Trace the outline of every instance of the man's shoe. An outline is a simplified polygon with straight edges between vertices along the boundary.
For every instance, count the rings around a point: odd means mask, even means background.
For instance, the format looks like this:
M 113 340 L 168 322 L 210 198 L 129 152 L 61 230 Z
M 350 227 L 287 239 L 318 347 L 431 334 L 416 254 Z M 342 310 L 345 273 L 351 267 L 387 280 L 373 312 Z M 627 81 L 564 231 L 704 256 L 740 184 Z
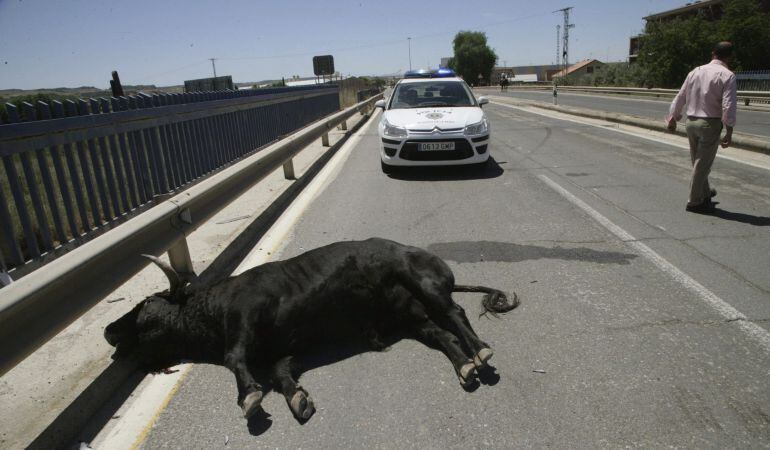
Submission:
M 715 207 L 718 202 L 712 202 L 709 200 L 697 205 L 686 205 L 686 211 L 695 213 L 704 214 L 710 214 L 715 212 Z
M 710 198 L 716 197 L 717 193 L 716 189 L 712 188 L 710 188 Z

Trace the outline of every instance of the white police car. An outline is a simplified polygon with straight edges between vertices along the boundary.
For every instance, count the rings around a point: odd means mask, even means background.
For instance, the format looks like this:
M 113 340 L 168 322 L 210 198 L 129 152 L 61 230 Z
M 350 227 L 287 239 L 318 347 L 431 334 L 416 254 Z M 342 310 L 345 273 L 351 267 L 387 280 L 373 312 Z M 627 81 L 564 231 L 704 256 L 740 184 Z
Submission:
M 381 162 L 383 172 L 388 173 L 396 166 L 423 166 L 479 164 L 486 163 L 489 157 L 490 125 L 480 106 L 489 102 L 484 96 L 476 99 L 465 82 L 448 69 L 440 69 L 436 71 L 410 71 L 396 84 L 389 99 L 377 101 L 376 106 L 384 109 L 379 126 L 379 134 L 381 141 Z

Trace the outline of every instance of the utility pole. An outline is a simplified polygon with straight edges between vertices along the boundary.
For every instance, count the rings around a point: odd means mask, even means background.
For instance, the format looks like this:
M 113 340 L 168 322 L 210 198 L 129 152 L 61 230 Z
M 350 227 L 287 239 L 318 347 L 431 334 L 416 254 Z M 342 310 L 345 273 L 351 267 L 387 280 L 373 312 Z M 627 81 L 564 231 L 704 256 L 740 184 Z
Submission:
M 213 74 L 214 78 L 216 78 L 216 73 L 215 60 L 218 58 L 210 58 L 208 59 L 212 62 Z
M 560 25 L 556 24 L 556 57 L 555 64 L 558 65 L 561 58 L 560 51 Z
M 561 12 L 563 13 L 564 21 L 563 29 L 562 50 L 562 55 L 563 75 L 566 79 L 567 74 L 567 70 L 569 66 L 569 29 L 576 26 L 573 24 L 569 23 L 569 11 L 574 7 L 568 7 L 558 10 L 554 11 L 554 13 Z
M 407 40 L 408 40 L 409 52 L 409 68 L 410 72 L 412 70 L 411 53 L 411 37 L 408 37 Z

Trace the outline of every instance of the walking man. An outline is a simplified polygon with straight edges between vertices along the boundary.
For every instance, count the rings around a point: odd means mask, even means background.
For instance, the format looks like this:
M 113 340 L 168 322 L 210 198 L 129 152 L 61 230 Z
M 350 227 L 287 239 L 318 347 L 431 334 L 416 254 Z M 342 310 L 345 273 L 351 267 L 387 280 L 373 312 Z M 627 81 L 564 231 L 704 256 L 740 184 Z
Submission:
M 721 148 L 727 148 L 731 143 L 733 128 L 736 122 L 737 96 L 737 86 L 735 74 L 729 70 L 728 65 L 733 53 L 733 45 L 729 42 L 719 42 L 712 51 L 712 61 L 708 64 L 700 66 L 691 71 L 671 105 L 667 119 L 669 131 L 675 131 L 677 122 L 682 119 L 682 112 L 686 104 L 687 123 L 686 128 L 693 168 L 688 202 L 686 207 L 687 211 L 699 213 L 714 213 L 716 203 L 710 199 L 716 195 L 716 190 L 709 187 L 708 176 L 718 148 L 723 124 L 726 129 L 725 136 L 721 138 Z

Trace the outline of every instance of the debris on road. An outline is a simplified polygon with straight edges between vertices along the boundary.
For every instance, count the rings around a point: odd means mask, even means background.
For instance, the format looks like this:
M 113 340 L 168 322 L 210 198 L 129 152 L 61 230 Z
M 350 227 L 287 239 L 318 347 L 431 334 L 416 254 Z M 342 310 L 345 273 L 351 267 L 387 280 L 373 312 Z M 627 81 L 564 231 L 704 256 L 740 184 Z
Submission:
M 109 299 L 105 301 L 108 303 L 113 303 L 125 300 L 127 298 L 123 297 L 117 297 L 119 298 Z
M 238 216 L 233 218 L 227 219 L 226 219 L 215 223 L 218 224 L 225 224 L 237 221 L 246 219 L 252 217 L 249 215 L 241 215 L 243 216 Z
M 534 369 L 533 372 L 538 373 L 540 373 L 545 374 L 546 372 L 545 370 L 541 369 Z

